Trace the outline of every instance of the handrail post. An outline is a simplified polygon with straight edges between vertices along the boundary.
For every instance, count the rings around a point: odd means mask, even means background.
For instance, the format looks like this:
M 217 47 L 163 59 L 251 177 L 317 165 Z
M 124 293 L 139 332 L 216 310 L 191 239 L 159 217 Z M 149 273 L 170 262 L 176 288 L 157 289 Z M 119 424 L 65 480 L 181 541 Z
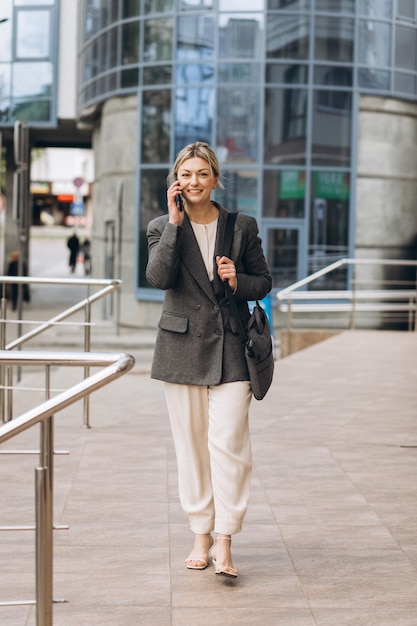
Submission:
M 49 480 L 49 472 L 47 467 L 39 467 L 35 469 L 36 489 L 36 626 L 53 626 L 53 552 L 52 545 L 53 537 L 52 520 L 50 519 L 51 495 Z
M 91 348 L 91 304 L 88 298 L 85 307 L 85 315 L 84 338 L 84 352 L 90 352 Z M 83 406 L 83 423 L 85 428 L 90 428 L 89 417 L 90 402 L 89 401 L 89 395 L 84 397 Z M 85 380 L 89 375 L 90 371 L 90 366 L 84 366 L 84 376 Z
M 3 350 L 5 349 L 6 341 L 6 326 L 7 322 L 6 318 L 7 312 L 7 300 L 4 293 L 5 286 L 3 284 L 3 292 L 0 305 L 1 316 L 0 335 L 0 349 Z M 6 367 L 2 365 L 0 369 L 0 410 L 1 420 L 5 423 L 6 405 L 5 382 L 6 378 Z
M 40 466 L 36 470 L 36 589 L 37 611 L 37 626 L 52 626 L 53 598 L 53 450 L 54 446 L 53 417 L 52 415 L 40 423 Z M 50 375 L 51 369 L 48 364 L 45 368 L 45 400 L 50 399 Z
M 6 378 L 7 386 L 7 410 L 6 421 L 11 421 L 13 418 L 13 367 L 7 367 L 7 374 Z
M 350 325 L 349 324 L 350 330 L 354 330 L 355 326 L 356 318 L 356 266 L 354 263 L 353 268 L 352 289 L 351 304 Z

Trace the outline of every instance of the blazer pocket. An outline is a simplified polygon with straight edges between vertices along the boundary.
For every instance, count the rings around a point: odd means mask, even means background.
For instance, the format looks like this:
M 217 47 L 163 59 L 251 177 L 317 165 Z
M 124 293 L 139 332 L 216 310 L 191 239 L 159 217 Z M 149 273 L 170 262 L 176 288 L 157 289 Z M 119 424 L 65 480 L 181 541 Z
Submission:
M 161 329 L 173 332 L 182 333 L 186 333 L 188 328 L 188 317 L 170 313 L 163 312 L 158 325 Z

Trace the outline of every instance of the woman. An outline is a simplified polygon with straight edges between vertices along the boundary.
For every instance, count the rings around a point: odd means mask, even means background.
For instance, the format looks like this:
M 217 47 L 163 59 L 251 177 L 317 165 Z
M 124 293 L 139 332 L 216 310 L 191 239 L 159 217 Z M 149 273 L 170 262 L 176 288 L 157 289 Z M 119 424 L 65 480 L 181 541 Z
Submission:
M 153 358 L 151 377 L 165 382 L 165 392 L 177 458 L 180 501 L 195 537 L 194 546 L 186 561 L 188 569 L 206 569 L 211 553 L 216 573 L 234 578 L 238 575 L 231 557 L 231 535 L 240 532 L 247 507 L 252 464 L 248 417 L 252 393 L 242 344 L 225 295 L 223 281 L 229 281 L 243 319 L 249 319 L 247 300 L 261 299 L 270 292 L 272 282 L 263 253 L 255 219 L 239 213 L 234 228 L 233 247 L 229 258 L 224 253 L 222 242 L 228 212 L 211 199 L 211 193 L 221 183 L 218 159 L 210 146 L 200 141 L 182 148 L 178 154 L 168 179 L 169 185 L 167 192 L 168 214 L 152 220 L 147 229 L 149 257 L 146 274 L 149 284 L 166 291 Z M 211 532 L 217 532 L 215 546 Z

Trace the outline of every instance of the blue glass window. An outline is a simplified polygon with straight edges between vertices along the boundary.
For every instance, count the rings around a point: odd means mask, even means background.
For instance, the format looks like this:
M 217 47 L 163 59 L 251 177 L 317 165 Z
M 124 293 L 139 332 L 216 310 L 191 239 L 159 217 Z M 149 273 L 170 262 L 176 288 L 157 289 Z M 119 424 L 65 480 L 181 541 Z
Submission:
M 142 115 L 142 161 L 145 163 L 160 163 L 169 161 L 171 106 L 171 90 L 151 90 L 143 92 Z
M 303 218 L 305 213 L 306 174 L 304 170 L 295 169 L 276 170 L 264 172 L 263 199 L 263 217 L 286 218 Z
M 177 152 L 186 144 L 197 141 L 204 141 L 208 143 L 212 143 L 212 135 L 214 112 L 214 90 L 209 87 L 194 87 L 180 88 L 175 89 L 175 152 Z
M 159 61 L 166 61 L 172 59 L 173 22 L 172 18 L 156 18 L 154 19 L 148 19 L 145 21 L 144 44 L 144 59 L 146 62 Z
M 304 165 L 306 161 L 307 117 L 308 105 L 307 90 L 302 88 L 266 88 L 265 100 L 264 161 L 273 164 Z
M 222 60 L 227 58 L 242 59 L 260 60 L 262 48 L 263 32 L 263 16 L 260 14 L 243 14 L 230 14 L 220 15 L 219 20 L 219 55 Z
M 309 51 L 309 19 L 305 16 L 282 14 L 284 15 L 269 15 L 267 23 L 267 34 L 266 45 L 268 58 L 282 58 L 307 59 Z
M 258 87 L 251 87 L 231 85 L 227 87 L 219 87 L 217 91 L 217 145 L 227 148 L 226 162 L 243 161 L 247 163 L 258 161 L 259 156 L 259 128 L 257 123 L 260 118 L 260 93 Z
M 214 36 L 215 32 L 213 19 L 211 16 L 191 15 L 179 17 L 178 22 L 177 45 L 177 58 L 182 61 L 191 61 L 200 59 L 202 60 L 214 58 Z

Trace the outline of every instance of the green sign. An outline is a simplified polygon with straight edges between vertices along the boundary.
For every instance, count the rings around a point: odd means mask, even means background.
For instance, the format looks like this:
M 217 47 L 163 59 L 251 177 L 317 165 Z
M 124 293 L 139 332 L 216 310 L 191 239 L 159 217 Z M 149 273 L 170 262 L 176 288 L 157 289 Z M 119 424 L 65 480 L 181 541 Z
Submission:
M 349 200 L 350 180 L 349 173 L 345 172 L 336 172 L 329 171 L 325 172 L 313 172 L 314 180 L 314 198 L 321 198 L 331 200 Z
M 280 184 L 279 197 L 281 200 L 292 199 L 297 199 L 304 198 L 305 194 L 305 172 L 297 170 L 285 170 L 280 172 Z

